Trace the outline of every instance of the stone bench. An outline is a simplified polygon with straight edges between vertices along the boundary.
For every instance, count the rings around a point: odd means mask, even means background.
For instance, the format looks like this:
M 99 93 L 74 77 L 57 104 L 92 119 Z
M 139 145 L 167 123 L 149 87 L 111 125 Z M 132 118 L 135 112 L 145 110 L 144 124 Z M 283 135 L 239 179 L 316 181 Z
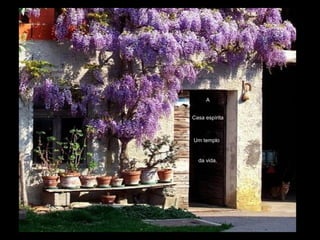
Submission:
M 116 202 L 121 204 L 134 203 L 146 203 L 152 205 L 158 205 L 163 207 L 161 208 L 167 208 L 173 206 L 177 207 L 177 197 L 175 196 L 173 187 L 176 183 L 158 183 L 154 184 L 141 184 L 133 186 L 110 187 L 104 188 L 87 188 L 67 189 L 63 188 L 51 189 L 43 189 L 42 194 L 42 202 L 44 205 L 61 206 L 69 206 L 71 202 L 80 201 L 89 201 L 93 199 L 97 200 L 102 195 L 108 193 L 117 195 Z

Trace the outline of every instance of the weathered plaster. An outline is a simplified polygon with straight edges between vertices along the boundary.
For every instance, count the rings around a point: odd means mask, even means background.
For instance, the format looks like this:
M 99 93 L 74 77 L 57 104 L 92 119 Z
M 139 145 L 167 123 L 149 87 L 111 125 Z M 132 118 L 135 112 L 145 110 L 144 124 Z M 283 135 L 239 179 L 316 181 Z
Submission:
M 227 206 L 240 209 L 261 210 L 261 178 L 262 144 L 262 66 L 258 64 L 235 67 L 224 64 L 220 64 L 214 68 L 214 72 L 209 74 L 205 73 L 201 74 L 195 85 L 186 84 L 182 87 L 189 90 L 196 89 L 205 89 L 228 90 L 227 107 L 227 131 L 226 160 L 226 197 L 225 202 Z M 243 91 L 243 83 L 247 83 L 251 84 L 251 90 L 249 93 L 250 99 L 244 102 L 240 99 Z
M 54 65 L 52 76 L 57 79 L 71 80 L 72 82 L 77 83 L 84 81 L 92 81 L 93 77 L 83 65 L 89 60 L 92 63 L 97 63 L 103 58 L 110 56 L 110 53 L 104 53 L 99 56 L 99 53 L 91 54 L 91 57 L 70 51 L 70 44 L 59 44 L 55 41 L 38 41 L 29 41 L 25 42 L 25 51 L 20 52 L 19 57 L 19 61 L 30 59 L 46 60 Z M 42 186 L 41 181 L 41 170 L 32 169 L 32 153 L 33 143 L 32 139 L 33 127 L 33 108 L 30 102 L 26 107 L 21 102 L 19 105 L 19 131 L 20 135 L 19 144 L 19 150 L 25 154 L 24 159 L 26 176 L 28 176 L 28 194 L 30 203 L 36 204 L 40 204 L 40 194 Z M 101 174 L 108 174 L 112 175 L 118 170 L 119 162 L 119 142 L 114 139 L 96 139 L 90 148 L 94 151 L 94 160 L 98 162 L 98 168 L 92 173 Z M 137 147 L 135 141 L 130 141 L 128 148 L 128 154 L 130 158 L 135 158 L 140 161 L 137 166 L 143 166 L 144 155 L 141 147 Z M 173 137 L 173 112 L 167 117 L 160 120 L 161 128 L 157 135 L 167 134 Z M 111 59 L 108 63 L 108 68 L 104 68 L 102 74 L 112 78 L 116 73 L 115 67 L 116 59 Z
M 202 73 L 195 85 L 184 84 L 183 89 L 205 89 L 228 90 L 227 106 L 226 167 L 226 205 L 234 208 L 260 210 L 261 206 L 261 168 L 262 128 L 262 69 L 260 65 L 234 67 L 224 64 L 215 67 L 214 73 Z M 60 45 L 54 41 L 30 41 L 26 43 L 27 52 L 19 55 L 20 60 L 28 58 L 47 60 L 56 66 L 54 73 L 57 78 L 71 79 L 75 82 L 84 81 L 92 81 L 92 76 L 83 66 L 88 59 L 92 62 L 99 61 L 98 55 L 94 55 L 90 58 L 68 50 L 69 45 Z M 39 174 L 30 172 L 31 166 L 33 112 L 31 106 L 24 106 L 19 104 L 19 150 L 25 154 L 26 174 L 35 179 L 27 183 L 33 189 L 41 189 L 39 182 Z M 99 172 L 105 171 L 105 166 L 111 174 L 115 171 L 118 154 L 115 150 L 118 143 L 114 141 L 96 140 L 92 146 L 95 151 L 94 159 L 99 162 Z M 178 182 L 177 188 L 187 193 L 188 182 L 182 181 L 189 181 L 188 174 L 188 168 L 183 162 L 179 162 L 176 169 Z M 160 135 L 164 133 L 173 136 L 173 124 L 174 120 L 173 114 L 167 119 L 162 119 Z M 241 101 L 242 81 L 251 84 L 250 98 L 246 102 Z M 142 151 L 136 148 L 134 140 L 129 145 L 129 156 L 139 159 L 145 158 Z M 36 205 L 40 198 L 35 195 L 36 190 L 29 190 L 29 196 Z M 114 76 L 116 69 L 104 69 L 104 74 L 108 74 L 108 77 Z M 181 204 L 187 205 L 187 197 L 185 196 L 180 199 Z M 110 66 L 115 66 L 116 59 L 110 62 Z

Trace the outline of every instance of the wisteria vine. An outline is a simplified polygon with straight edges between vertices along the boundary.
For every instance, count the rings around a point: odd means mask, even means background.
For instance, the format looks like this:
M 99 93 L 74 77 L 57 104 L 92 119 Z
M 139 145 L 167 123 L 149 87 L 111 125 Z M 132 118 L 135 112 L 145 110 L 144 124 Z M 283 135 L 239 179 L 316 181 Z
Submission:
M 63 88 L 59 84 L 46 79 L 37 85 L 34 99 L 44 99 L 45 107 L 49 109 L 58 110 L 69 104 L 72 114 L 81 113 L 88 117 L 88 106 L 93 111 L 88 122 L 96 128 L 96 133 L 101 136 L 111 134 L 117 137 L 125 149 L 128 142 L 135 138 L 139 144 L 145 138 L 153 138 L 159 126 L 159 119 L 165 114 L 170 113 L 171 106 L 177 99 L 183 81 L 194 83 L 199 72 L 205 70 L 212 71 L 216 63 L 239 64 L 245 62 L 261 62 L 268 68 L 285 65 L 285 57 L 282 50 L 291 48 L 291 44 L 296 40 L 296 30 L 290 21 L 282 20 L 280 8 L 226 8 L 216 9 L 194 8 L 64 8 L 56 20 L 55 35 L 58 41 L 71 41 L 74 50 L 90 54 L 93 51 L 112 52 L 119 63 L 117 77 L 113 79 L 104 79 L 99 72 L 103 66 L 94 69 L 94 75 L 98 79 L 94 83 L 81 85 L 78 89 L 82 97 L 77 99 L 69 88 Z M 27 89 L 25 75 L 21 73 L 20 78 L 21 92 Z M 39 9 L 28 9 L 29 14 L 39 15 Z

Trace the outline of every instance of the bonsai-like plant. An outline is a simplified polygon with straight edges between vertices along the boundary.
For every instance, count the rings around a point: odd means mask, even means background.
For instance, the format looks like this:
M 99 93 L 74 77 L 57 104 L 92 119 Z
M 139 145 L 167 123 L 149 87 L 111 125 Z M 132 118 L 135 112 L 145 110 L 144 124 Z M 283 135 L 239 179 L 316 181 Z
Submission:
M 128 160 L 128 164 L 127 164 L 126 168 L 123 169 L 123 171 L 134 171 L 138 170 L 137 166 L 136 165 L 138 161 L 137 162 L 136 158 L 132 158 L 131 160 Z M 115 173 L 115 175 L 118 175 L 118 173 Z
M 156 166 L 160 164 L 161 168 L 166 168 L 175 167 L 175 163 L 176 159 L 177 159 L 176 154 L 179 148 L 176 141 L 172 140 L 170 140 L 170 136 L 168 135 L 164 135 L 151 140 L 145 140 L 142 144 L 144 152 L 144 153 L 148 158 L 144 159 L 145 165 L 146 163 L 147 168 L 151 168 Z
M 57 175 L 59 169 L 59 165 L 60 165 L 63 159 L 63 147 L 64 143 L 59 141 L 57 141 L 56 137 L 52 136 L 47 136 L 46 139 L 46 143 L 44 143 L 43 138 L 46 134 L 46 132 L 44 131 L 37 131 L 36 134 L 38 134 L 38 143 L 36 147 L 34 148 L 34 152 L 38 155 L 41 160 L 44 167 L 43 170 L 43 175 L 46 176 L 52 176 Z

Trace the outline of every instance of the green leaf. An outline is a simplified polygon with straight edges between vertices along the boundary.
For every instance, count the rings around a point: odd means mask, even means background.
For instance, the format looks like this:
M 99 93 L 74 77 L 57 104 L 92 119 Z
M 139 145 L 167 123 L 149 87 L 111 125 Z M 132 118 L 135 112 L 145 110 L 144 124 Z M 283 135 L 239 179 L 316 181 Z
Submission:
M 47 134 L 43 131 L 36 131 L 36 134 L 40 135 L 44 135 Z
M 19 8 L 20 13 L 21 15 L 25 15 L 25 12 L 26 8 Z
M 47 140 L 51 142 L 54 142 L 56 139 L 57 138 L 53 136 L 49 136 L 48 138 L 47 136 Z

